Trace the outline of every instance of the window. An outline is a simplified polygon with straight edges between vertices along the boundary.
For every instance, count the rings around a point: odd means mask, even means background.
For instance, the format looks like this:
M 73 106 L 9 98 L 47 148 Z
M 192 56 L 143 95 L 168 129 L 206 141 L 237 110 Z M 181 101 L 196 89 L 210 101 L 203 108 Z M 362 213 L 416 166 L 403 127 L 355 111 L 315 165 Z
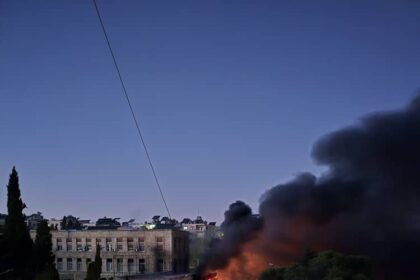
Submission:
M 73 249 L 72 242 L 71 238 L 67 238 L 66 241 L 67 252 L 68 251 L 72 251 Z
M 82 242 L 82 240 L 80 238 L 76 238 L 76 250 L 79 251 L 83 251 Z
M 157 243 L 156 248 L 158 252 L 162 252 L 163 250 L 163 237 L 156 237 L 156 241 Z
M 111 251 L 113 250 L 112 243 L 112 239 L 110 238 L 106 238 L 106 249 L 107 251 Z
M 61 238 L 57 238 L 56 241 L 57 245 L 56 250 L 58 251 L 62 251 L 63 249 L 62 243 L 62 239 Z
M 122 251 L 123 249 L 123 239 L 121 238 L 117 238 L 117 248 L 116 246 L 117 251 Z
M 138 251 L 143 252 L 145 249 L 144 241 L 144 237 L 140 237 L 139 240 L 139 242 Z
M 86 243 L 85 250 L 88 251 L 92 251 L 92 243 L 91 238 L 86 238 Z
M 93 261 L 89 258 L 87 258 L 86 261 L 86 268 L 88 268 L 89 264 Z
M 78 257 L 76 264 L 76 269 L 77 271 L 81 271 L 82 269 L 82 260 L 79 258 Z
M 119 258 L 117 260 L 117 272 L 122 272 L 123 270 L 123 259 Z
M 127 241 L 127 247 L 128 251 L 134 251 L 134 243 L 133 238 L 128 238 Z
M 131 273 L 135 272 L 134 267 L 134 260 L 132 259 L 128 259 L 128 272 Z
M 163 272 L 164 270 L 164 264 L 163 259 L 157 259 L 156 270 L 156 272 Z
M 73 260 L 71 258 L 67 258 L 67 271 L 72 271 L 73 269 Z
M 139 270 L 140 274 L 144 274 L 146 270 L 145 261 L 145 259 L 139 259 Z
M 112 259 L 106 259 L 106 271 L 108 272 L 112 272 L 113 270 Z
M 63 259 L 61 258 L 57 258 L 57 269 L 58 271 L 62 271 L 63 269 Z

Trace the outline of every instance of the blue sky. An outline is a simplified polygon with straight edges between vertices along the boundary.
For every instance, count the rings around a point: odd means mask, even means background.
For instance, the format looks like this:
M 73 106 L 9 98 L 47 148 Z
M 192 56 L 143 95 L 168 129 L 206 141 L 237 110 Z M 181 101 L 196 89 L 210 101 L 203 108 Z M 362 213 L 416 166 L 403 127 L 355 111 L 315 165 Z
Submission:
M 400 108 L 408 102 L 420 86 L 420 2 L 414 0 L 370 1 L 113 1 L 97 0 L 138 118 L 173 216 L 179 218 L 196 216 L 198 212 L 207 219 L 220 221 L 229 203 L 240 198 L 257 209 L 259 197 L 264 190 L 303 171 L 321 172 L 322 167 L 315 166 L 310 157 L 311 145 L 321 136 L 343 126 L 355 123 L 361 116 L 374 111 Z M 0 212 L 6 209 L 6 186 L 11 168 L 15 164 L 20 175 L 23 198 L 28 206 L 27 212 L 41 211 L 48 217 L 61 217 L 68 213 L 88 219 L 109 216 L 145 220 L 156 214 L 166 214 L 138 138 L 91 1 L 2 1 L 0 5 Z

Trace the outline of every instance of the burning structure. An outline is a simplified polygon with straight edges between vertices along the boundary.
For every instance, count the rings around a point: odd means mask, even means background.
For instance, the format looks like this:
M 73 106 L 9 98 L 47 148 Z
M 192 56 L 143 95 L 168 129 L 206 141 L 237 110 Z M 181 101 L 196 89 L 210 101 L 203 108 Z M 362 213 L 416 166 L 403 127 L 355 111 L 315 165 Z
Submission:
M 231 205 L 225 215 L 225 220 L 222 226 L 225 238 L 214 242 L 202 260 L 202 265 L 198 268 L 196 278 L 205 279 L 208 274 L 218 270 L 218 279 L 249 279 L 244 275 L 256 275 L 270 263 L 281 266 L 291 263 L 301 256 L 306 248 L 317 250 L 332 249 L 347 253 L 367 255 L 371 257 L 374 265 L 376 279 L 419 279 L 420 274 L 415 265 L 420 258 L 420 96 L 416 96 L 407 107 L 401 110 L 368 115 L 355 125 L 339 130 L 323 137 L 314 145 L 312 155 L 316 163 L 327 166 L 327 171 L 319 177 L 309 173 L 302 173 L 289 182 L 271 188 L 261 196 L 259 210 L 260 216 L 254 216 L 248 206 L 242 202 L 237 202 Z

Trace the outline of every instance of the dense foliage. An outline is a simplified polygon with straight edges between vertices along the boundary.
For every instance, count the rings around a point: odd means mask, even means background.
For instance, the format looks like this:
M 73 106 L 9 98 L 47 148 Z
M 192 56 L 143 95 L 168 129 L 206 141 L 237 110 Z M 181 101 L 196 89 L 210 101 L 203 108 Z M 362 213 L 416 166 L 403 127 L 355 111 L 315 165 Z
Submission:
M 372 270 L 370 260 L 366 257 L 349 255 L 347 256 L 331 251 L 327 251 L 316 254 L 307 255 L 300 261 L 288 267 L 279 268 L 273 267 L 263 272 L 260 276 L 260 280 L 372 280 Z

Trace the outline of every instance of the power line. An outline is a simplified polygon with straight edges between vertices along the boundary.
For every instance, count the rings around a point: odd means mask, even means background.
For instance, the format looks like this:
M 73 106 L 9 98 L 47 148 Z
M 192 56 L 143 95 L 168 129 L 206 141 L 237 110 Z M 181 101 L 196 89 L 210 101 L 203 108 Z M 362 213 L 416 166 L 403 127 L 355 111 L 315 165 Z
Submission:
M 117 62 L 106 31 L 96 0 L 93 0 L 96 12 L 104 35 L 115 67 L 117 73 L 128 105 L 137 130 L 139 136 L 147 158 L 149 165 L 151 169 L 157 186 L 164 205 L 168 214 L 169 218 L 171 218 L 171 215 L 165 199 L 164 195 L 152 162 L 144 139 L 141 131 L 140 126 L 135 114 L 128 94 L 120 71 Z

